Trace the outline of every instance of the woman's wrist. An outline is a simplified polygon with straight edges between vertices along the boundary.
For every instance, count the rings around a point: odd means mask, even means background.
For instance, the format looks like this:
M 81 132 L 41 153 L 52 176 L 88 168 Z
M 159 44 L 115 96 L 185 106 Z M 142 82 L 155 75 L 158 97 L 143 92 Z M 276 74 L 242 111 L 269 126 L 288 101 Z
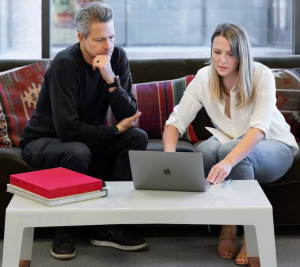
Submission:
M 230 164 L 232 168 L 235 166 L 235 161 L 229 157 L 227 156 L 223 159 L 226 161 Z

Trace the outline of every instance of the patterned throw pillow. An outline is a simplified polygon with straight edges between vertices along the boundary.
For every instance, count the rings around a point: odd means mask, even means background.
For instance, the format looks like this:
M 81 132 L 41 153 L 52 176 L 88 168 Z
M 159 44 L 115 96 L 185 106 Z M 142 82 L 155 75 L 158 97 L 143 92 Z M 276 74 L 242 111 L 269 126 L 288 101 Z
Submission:
M 15 69 L 0 75 L 0 147 L 18 147 L 22 131 L 31 116 L 31 114 L 36 107 L 36 103 L 38 98 L 40 89 L 44 79 L 45 72 L 50 65 L 50 60 L 35 63 L 19 69 Z
M 142 112 L 142 116 L 140 118 L 138 127 L 146 131 L 150 139 L 161 139 L 166 120 L 168 119 L 173 110 L 174 106 L 178 104 L 186 88 L 195 76 L 190 75 L 185 77 L 173 80 L 154 82 L 135 84 L 133 86 L 133 90 L 138 103 L 138 109 Z M 191 123 L 186 132 L 181 139 L 195 144 L 198 140 L 193 127 Z M 112 114 L 111 110 L 108 111 L 108 125 L 115 125 L 116 122 Z
M 285 118 L 287 122 L 291 127 L 291 131 L 295 137 L 300 137 L 300 124 L 299 126 L 300 120 L 300 69 L 299 68 L 295 69 L 272 69 L 275 78 L 276 84 L 276 88 L 277 106 Z
M 174 107 L 179 103 L 184 93 L 186 88 L 191 81 L 193 80 L 194 76 L 195 75 L 190 75 L 183 78 L 175 80 L 172 81 L 172 87 L 170 83 L 168 84 L 170 85 L 165 87 L 165 93 L 167 104 L 167 114 L 168 112 L 167 118 L 167 120 L 169 116 L 173 111 Z M 195 132 L 194 128 L 192 124 L 190 124 L 180 140 L 182 140 L 191 142 L 193 144 L 198 142 L 199 141 Z

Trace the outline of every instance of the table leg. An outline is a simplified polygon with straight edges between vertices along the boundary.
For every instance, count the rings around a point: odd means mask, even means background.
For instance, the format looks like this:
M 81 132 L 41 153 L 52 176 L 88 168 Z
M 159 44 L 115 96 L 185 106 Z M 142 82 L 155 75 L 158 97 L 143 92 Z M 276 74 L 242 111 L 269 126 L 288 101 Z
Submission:
M 244 230 L 246 242 L 247 252 L 248 257 L 258 257 L 259 255 L 259 253 L 257 243 L 256 231 L 254 226 L 250 225 L 244 225 Z
M 275 240 L 273 223 L 272 219 L 272 224 L 263 222 L 264 225 L 256 226 L 256 231 L 258 248 L 259 252 L 260 263 L 262 267 L 277 267 L 276 255 Z
M 277 267 L 276 254 L 275 241 L 273 220 L 272 211 L 269 215 L 265 213 L 265 217 L 260 219 L 258 224 L 255 225 L 255 227 L 250 225 L 244 226 L 248 257 L 259 257 L 260 263 L 262 267 Z
M 22 242 L 23 232 L 23 228 L 19 227 L 16 227 L 16 224 L 8 223 L 6 223 L 5 228 L 4 238 L 3 255 L 2 265 L 5 266 L 19 266 L 19 262 L 21 253 Z M 6 218 L 6 222 L 11 222 L 7 217 Z
M 245 225 L 244 228 L 245 237 L 246 241 L 247 253 L 248 258 L 249 266 L 254 267 L 260 267 L 259 254 L 258 250 L 256 234 L 255 227 L 251 225 Z
M 21 249 L 20 260 L 31 260 L 32 256 L 33 239 L 34 233 L 34 228 L 32 227 L 30 228 L 25 228 L 23 232 L 23 236 Z

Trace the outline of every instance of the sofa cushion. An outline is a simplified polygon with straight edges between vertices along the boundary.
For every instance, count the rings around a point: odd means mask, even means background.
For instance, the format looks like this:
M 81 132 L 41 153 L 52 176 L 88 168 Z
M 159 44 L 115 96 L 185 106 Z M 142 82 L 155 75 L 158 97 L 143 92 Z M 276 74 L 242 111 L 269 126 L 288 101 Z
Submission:
M 149 142 L 147 147 L 147 151 L 163 151 L 163 144 L 162 139 L 149 139 Z M 176 151 L 179 152 L 194 152 L 195 150 L 193 146 L 190 142 L 179 140 L 177 144 Z
M 272 69 L 275 78 L 276 84 L 276 88 L 277 106 L 285 118 L 287 122 L 291 127 L 291 131 L 296 137 L 300 137 L 300 124 L 299 126 L 300 120 L 300 69 L 294 68 L 296 69 Z
M 21 155 L 21 149 L 16 147 L 12 148 L 6 148 L 0 147 L 0 167 L 1 171 L 0 180 L 0 197 L 1 195 L 0 203 L 0 228 L 4 228 L 5 216 L 5 211 L 13 195 L 13 194 L 6 192 L 7 186 L 9 182 L 9 178 L 11 174 L 27 172 L 35 170 L 30 167 L 22 160 Z
M 36 108 L 36 104 L 46 70 L 50 65 L 50 60 L 35 63 L 19 69 L 14 69 L 5 73 L 5 74 L 0 75 L 0 95 L 1 93 L 0 102 L 0 147 L 18 147 L 22 131 L 31 115 L 32 111 Z
M 178 104 L 187 86 L 195 76 L 190 75 L 179 79 L 154 82 L 142 83 L 133 85 L 133 90 L 138 103 L 138 109 L 142 112 L 142 116 L 140 118 L 138 127 L 147 132 L 149 139 L 162 139 L 162 135 L 166 121 L 173 110 L 174 106 Z M 180 140 L 196 143 L 198 140 L 192 124 L 190 124 L 186 132 Z M 108 121 L 107 125 L 114 125 L 116 122 L 110 109 L 109 108 L 108 117 Z

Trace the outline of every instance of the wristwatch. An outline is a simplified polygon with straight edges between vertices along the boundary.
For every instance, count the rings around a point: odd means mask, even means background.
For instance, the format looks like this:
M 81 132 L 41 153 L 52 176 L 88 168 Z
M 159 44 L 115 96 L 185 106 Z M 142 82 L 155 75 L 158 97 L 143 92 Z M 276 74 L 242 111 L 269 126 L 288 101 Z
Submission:
M 117 87 L 120 86 L 120 77 L 116 75 L 114 78 L 114 82 L 110 84 L 107 84 L 107 88 Z
M 120 134 L 121 133 L 116 125 L 115 127 L 114 125 L 115 130 L 115 134 Z

